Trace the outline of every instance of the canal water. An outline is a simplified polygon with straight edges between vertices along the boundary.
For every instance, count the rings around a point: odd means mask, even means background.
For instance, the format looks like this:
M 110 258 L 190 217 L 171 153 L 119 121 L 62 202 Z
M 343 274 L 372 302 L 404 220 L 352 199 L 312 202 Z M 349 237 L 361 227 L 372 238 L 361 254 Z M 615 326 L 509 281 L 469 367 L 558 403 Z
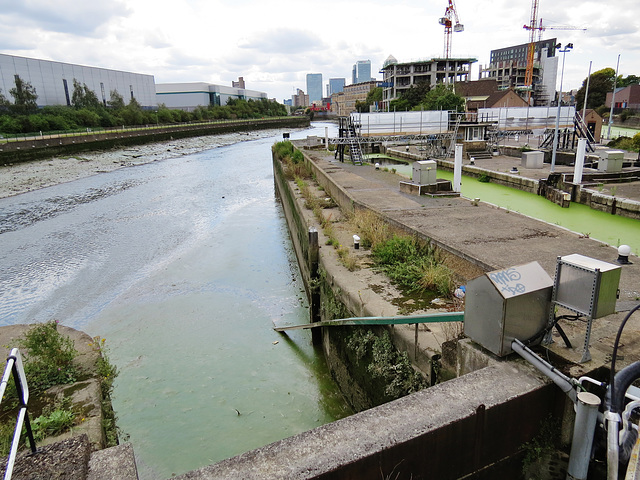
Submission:
M 197 468 L 332 421 L 350 414 L 330 377 L 320 351 L 312 347 L 309 332 L 296 331 L 284 336 L 271 330 L 274 322 L 292 324 L 308 322 L 308 305 L 281 208 L 275 198 L 270 146 L 282 138 L 282 131 L 272 131 L 257 140 L 240 142 L 182 157 L 119 170 L 0 200 L 0 265 L 0 325 L 58 320 L 63 324 L 106 338 L 110 359 L 119 369 L 113 401 L 120 425 L 134 446 L 141 479 L 162 479 Z M 316 124 L 312 129 L 292 132 L 292 139 L 324 134 L 324 125 Z

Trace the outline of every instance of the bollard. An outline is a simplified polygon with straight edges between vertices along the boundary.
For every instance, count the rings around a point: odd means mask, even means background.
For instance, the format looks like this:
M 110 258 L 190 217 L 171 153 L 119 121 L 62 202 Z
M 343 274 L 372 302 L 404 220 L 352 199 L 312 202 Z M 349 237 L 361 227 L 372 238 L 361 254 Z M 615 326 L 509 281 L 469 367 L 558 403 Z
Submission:
M 353 235 L 354 247 L 355 250 L 359 249 L 360 239 L 361 238 L 357 235 Z

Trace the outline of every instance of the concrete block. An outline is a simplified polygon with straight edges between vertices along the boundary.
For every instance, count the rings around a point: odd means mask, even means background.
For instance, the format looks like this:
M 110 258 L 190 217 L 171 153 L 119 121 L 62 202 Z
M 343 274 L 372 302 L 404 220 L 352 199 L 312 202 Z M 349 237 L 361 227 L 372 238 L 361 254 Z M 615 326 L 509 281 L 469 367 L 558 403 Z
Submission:
M 537 169 L 542 169 L 544 162 L 544 152 L 540 151 L 528 151 L 528 152 L 522 152 L 521 165 L 522 168 Z
M 612 150 L 604 151 L 600 154 L 600 159 L 598 162 L 598 171 L 611 173 L 614 172 L 618 172 L 622 171 L 622 167 L 624 159 L 624 152 L 620 151 Z
M 94 452 L 89 461 L 89 470 L 87 480 L 138 480 L 137 467 L 136 467 L 134 454 L 132 445 L 128 443 L 106 449 Z

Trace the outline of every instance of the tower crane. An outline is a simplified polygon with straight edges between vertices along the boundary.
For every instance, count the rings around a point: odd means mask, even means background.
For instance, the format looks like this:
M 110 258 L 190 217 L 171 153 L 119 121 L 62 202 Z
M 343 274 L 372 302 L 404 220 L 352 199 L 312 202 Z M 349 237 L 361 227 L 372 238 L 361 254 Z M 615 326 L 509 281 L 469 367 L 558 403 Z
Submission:
M 527 56 L 527 62 L 525 74 L 525 86 L 528 92 L 527 97 L 528 104 L 530 100 L 533 83 L 533 75 L 535 55 L 536 31 L 539 31 L 538 41 L 542 40 L 542 32 L 547 29 L 566 30 L 587 30 L 583 28 L 571 26 L 564 26 L 560 25 L 556 26 L 544 26 L 541 18 L 538 25 L 537 17 L 538 13 L 539 0 L 532 0 L 530 23 L 522 27 L 530 32 Z
M 439 19 L 439 24 L 444 26 L 444 58 L 447 59 L 450 57 L 451 47 L 451 36 L 452 32 L 460 32 L 464 31 L 464 26 L 459 21 L 454 1 L 452 0 L 448 0 L 448 4 L 444 16 Z
M 537 15 L 539 3 L 538 0 L 532 0 L 530 22 L 528 26 L 527 25 L 523 26 L 530 31 L 529 42 L 527 54 L 527 62 L 525 74 L 525 87 L 528 89 L 527 100 L 528 104 L 531 96 L 531 92 L 533 81 L 533 71 L 535 52 L 535 31 L 537 28 Z
M 576 30 L 585 31 L 588 29 L 581 27 L 566 25 L 557 25 L 547 26 L 543 25 L 543 20 L 541 17 L 539 24 L 536 28 L 539 32 L 538 41 L 542 41 L 542 35 L 545 30 Z M 531 26 L 527 25 L 524 25 L 523 28 L 529 30 Z

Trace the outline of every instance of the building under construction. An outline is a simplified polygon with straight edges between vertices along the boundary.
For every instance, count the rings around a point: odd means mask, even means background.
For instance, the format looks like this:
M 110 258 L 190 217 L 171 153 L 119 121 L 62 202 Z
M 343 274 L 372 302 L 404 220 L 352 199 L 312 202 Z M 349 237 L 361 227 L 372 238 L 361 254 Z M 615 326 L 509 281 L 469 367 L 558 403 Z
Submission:
M 383 75 L 383 104 L 380 110 L 385 110 L 391 101 L 400 97 L 403 92 L 420 83 L 427 83 L 431 88 L 440 83 L 449 84 L 469 81 L 471 65 L 478 60 L 474 58 L 439 58 L 403 63 L 399 63 L 393 56 L 389 56 L 383 65 L 382 71 Z
M 503 90 L 512 88 L 526 99 L 531 94 L 531 106 L 549 106 L 555 101 L 555 87 L 557 78 L 558 58 L 554 55 L 557 42 L 556 38 L 535 42 L 535 48 L 532 79 L 532 85 L 528 86 L 526 81 L 527 59 L 529 44 L 523 44 L 492 50 L 490 57 L 490 64 L 484 68 L 480 66 L 479 78 L 495 78 L 498 83 L 498 89 Z

